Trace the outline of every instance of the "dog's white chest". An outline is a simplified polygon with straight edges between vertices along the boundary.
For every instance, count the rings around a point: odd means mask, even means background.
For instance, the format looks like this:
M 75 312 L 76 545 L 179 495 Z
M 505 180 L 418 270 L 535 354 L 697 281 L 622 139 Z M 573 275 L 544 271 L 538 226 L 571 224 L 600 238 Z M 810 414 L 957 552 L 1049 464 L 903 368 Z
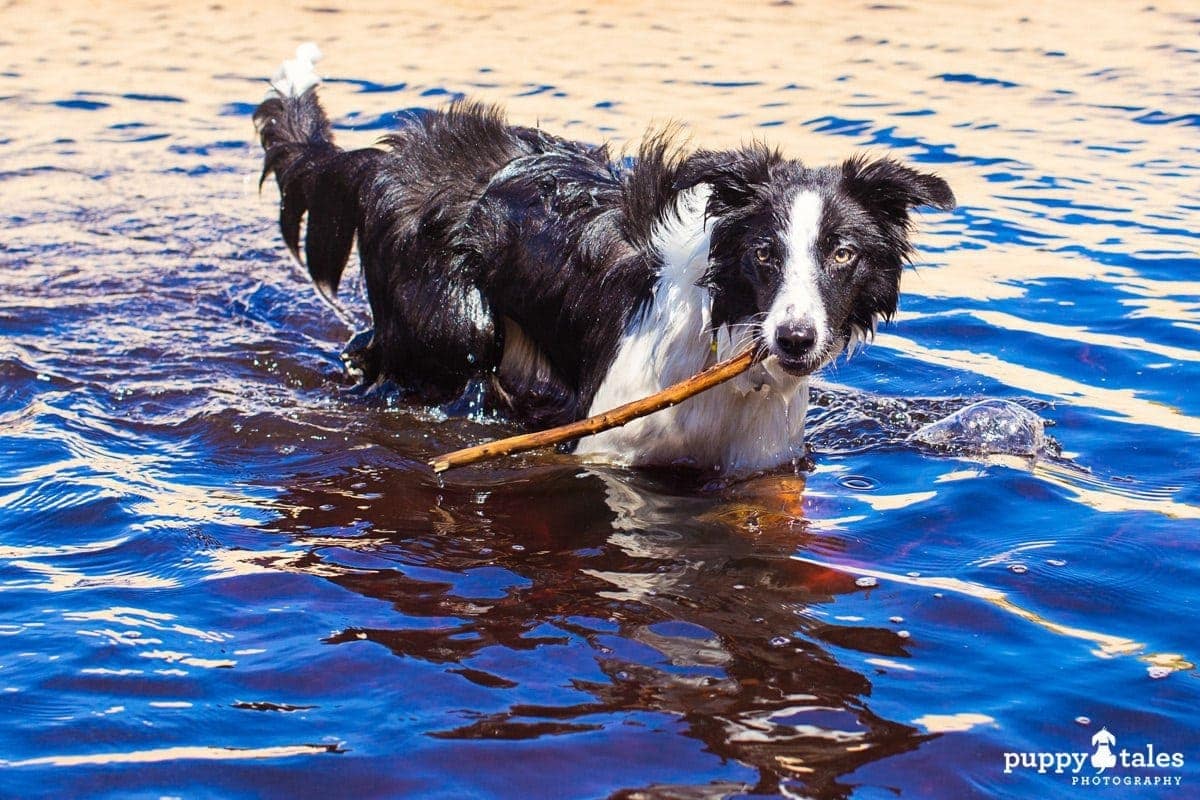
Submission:
M 775 467 L 803 455 L 804 418 L 807 407 L 807 383 L 802 381 L 788 397 L 769 384 L 743 394 L 740 386 L 725 384 L 689 399 L 679 405 L 634 421 L 624 426 L 581 440 L 576 453 L 613 462 L 634 465 L 682 465 L 729 474 L 745 474 Z M 608 409 L 595 402 L 592 414 Z

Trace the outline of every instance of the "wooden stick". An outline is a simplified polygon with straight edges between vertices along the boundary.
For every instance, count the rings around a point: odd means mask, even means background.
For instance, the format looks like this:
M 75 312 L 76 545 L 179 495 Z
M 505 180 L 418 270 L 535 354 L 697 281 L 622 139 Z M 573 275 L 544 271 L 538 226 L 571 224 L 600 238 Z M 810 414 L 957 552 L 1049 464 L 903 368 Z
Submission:
M 675 405 L 690 397 L 728 380 L 746 371 L 755 361 L 753 349 L 718 363 L 689 378 L 647 397 L 627 403 L 602 414 L 542 431 L 518 435 L 448 453 L 428 462 L 435 473 L 503 456 L 522 452 L 596 434 L 628 423 L 633 420 Z

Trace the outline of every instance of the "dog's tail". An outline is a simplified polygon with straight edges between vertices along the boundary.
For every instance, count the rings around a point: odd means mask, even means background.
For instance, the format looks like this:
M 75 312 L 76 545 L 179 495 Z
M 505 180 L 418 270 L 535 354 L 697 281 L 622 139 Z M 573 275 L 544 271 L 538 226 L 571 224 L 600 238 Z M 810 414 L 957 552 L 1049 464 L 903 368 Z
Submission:
M 284 61 L 270 82 L 267 96 L 254 112 L 253 119 L 265 152 L 260 185 L 273 173 L 280 188 L 280 225 L 283 239 L 298 262 L 305 264 L 319 292 L 340 313 L 334 300 L 361 216 L 358 206 L 358 185 L 380 150 L 362 150 L 346 153 L 334 144 L 330 123 L 317 97 L 316 88 L 320 81 L 314 68 L 322 53 L 313 43 L 299 45 L 294 58 Z M 300 257 L 300 223 L 307 211 L 309 217 L 305 245 L 305 258 Z
M 297 46 L 295 57 L 284 61 L 271 80 L 267 96 L 255 111 L 253 119 L 265 152 L 263 179 L 275 172 L 282 190 L 285 185 L 284 175 L 297 162 L 305 157 L 336 151 L 329 121 L 317 98 L 315 89 L 321 80 L 315 71 L 315 63 L 323 57 L 318 47 L 312 42 Z

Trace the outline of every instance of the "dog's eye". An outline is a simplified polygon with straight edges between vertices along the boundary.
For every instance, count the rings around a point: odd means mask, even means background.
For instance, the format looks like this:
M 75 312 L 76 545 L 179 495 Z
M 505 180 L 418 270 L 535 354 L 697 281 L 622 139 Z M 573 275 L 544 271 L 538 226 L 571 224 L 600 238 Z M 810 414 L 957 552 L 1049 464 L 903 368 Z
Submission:
M 835 264 L 843 266 L 851 263 L 856 258 L 857 254 L 852 248 L 842 246 L 837 248 L 833 252 L 832 257 Z
M 771 249 L 767 246 L 763 245 L 756 248 L 754 255 L 756 260 L 760 264 L 766 264 L 770 262 L 772 258 Z

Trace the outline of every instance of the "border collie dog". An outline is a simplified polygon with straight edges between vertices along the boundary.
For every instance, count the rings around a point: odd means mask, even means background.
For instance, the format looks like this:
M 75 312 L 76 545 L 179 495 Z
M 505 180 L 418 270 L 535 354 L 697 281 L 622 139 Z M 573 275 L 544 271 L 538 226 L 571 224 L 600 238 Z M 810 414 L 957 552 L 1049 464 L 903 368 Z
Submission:
M 330 123 L 316 96 L 318 49 L 309 43 L 282 66 L 253 116 L 265 151 L 263 179 L 274 172 L 280 189 L 282 239 L 300 261 L 300 222 L 307 213 L 303 261 L 321 294 L 332 301 L 356 239 L 374 325 L 371 341 L 356 354 L 367 384 L 391 380 L 419 402 L 444 403 L 482 385 L 488 409 L 534 428 L 569 422 L 654 392 L 752 346 L 764 357 L 751 371 L 678 405 L 578 443 L 576 453 L 632 465 L 682 465 L 739 476 L 775 467 L 801 457 L 809 377 L 896 312 L 901 271 L 911 254 L 909 210 L 920 205 L 950 210 L 955 201 L 946 181 L 891 161 L 852 158 L 836 166 L 808 167 L 760 144 L 727 151 L 682 152 L 666 131 L 647 136 L 634 160 L 613 160 L 608 150 L 507 123 L 498 108 L 462 101 L 412 120 L 373 148 L 345 151 L 334 145 Z

